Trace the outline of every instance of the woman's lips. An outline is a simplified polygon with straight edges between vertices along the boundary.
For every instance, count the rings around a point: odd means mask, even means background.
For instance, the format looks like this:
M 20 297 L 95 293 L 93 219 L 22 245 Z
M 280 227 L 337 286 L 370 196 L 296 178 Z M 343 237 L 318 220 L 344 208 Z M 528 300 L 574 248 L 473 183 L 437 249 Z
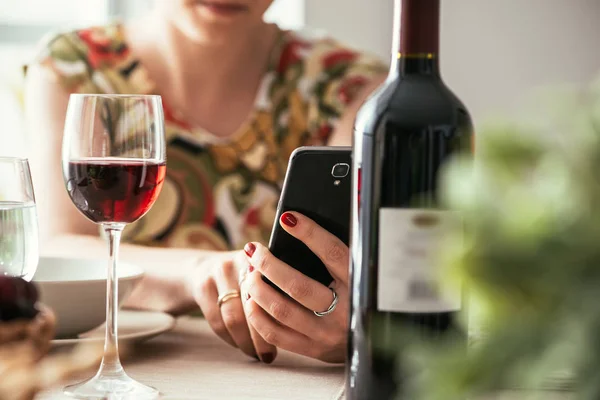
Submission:
M 247 6 L 231 2 L 205 1 L 199 1 L 198 4 L 208 10 L 215 14 L 220 15 L 227 16 L 236 14 L 241 13 L 247 11 Z

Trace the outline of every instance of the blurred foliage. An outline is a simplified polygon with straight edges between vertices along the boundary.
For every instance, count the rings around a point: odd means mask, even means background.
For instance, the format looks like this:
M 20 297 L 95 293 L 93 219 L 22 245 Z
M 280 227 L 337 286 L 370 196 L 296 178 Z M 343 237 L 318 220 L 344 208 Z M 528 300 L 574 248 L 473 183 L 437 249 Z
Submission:
M 464 281 L 471 299 L 471 343 L 467 352 L 456 346 L 415 348 L 414 353 L 433 362 L 421 376 L 420 398 L 430 400 L 447 400 L 471 398 L 510 387 L 540 389 L 553 380 L 571 376 L 576 399 L 600 399 L 600 221 L 600 80 L 585 89 L 555 88 L 538 94 L 531 105 L 523 110 L 523 118 L 496 120 L 479 130 L 475 158 L 463 156 L 451 162 L 444 175 L 442 192 L 447 206 L 460 211 L 464 218 L 464 233 L 457 231 L 446 241 L 443 256 L 443 284 Z

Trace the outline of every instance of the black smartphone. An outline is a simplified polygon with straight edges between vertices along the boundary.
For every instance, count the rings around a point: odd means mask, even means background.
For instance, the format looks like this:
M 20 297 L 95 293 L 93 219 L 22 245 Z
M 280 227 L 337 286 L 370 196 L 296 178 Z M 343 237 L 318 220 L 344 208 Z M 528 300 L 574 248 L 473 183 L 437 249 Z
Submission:
M 326 286 L 330 285 L 333 279 L 322 262 L 304 243 L 287 233 L 281 226 L 279 220 L 282 214 L 287 211 L 295 211 L 303 214 L 337 237 L 348 246 L 349 240 L 349 229 L 351 214 L 351 147 L 300 147 L 293 152 L 290 158 L 277 210 L 276 217 L 269 244 L 269 248 L 273 255 L 294 268 Z

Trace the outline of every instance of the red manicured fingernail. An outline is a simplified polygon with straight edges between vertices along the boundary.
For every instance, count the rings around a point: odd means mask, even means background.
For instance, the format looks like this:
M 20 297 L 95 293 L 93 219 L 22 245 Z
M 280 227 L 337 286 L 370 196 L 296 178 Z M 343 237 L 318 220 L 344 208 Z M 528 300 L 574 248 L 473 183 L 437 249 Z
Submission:
M 247 243 L 244 248 L 244 250 L 246 254 L 248 257 L 252 257 L 256 249 L 256 246 L 252 243 Z
M 249 265 L 248 270 L 249 273 L 252 273 L 254 271 L 254 267 L 251 265 Z
M 281 222 L 288 227 L 295 227 L 297 224 L 297 218 L 292 214 L 287 212 L 281 215 Z
M 271 364 L 274 360 L 275 357 L 273 353 L 266 353 L 261 355 L 261 360 L 266 364 Z

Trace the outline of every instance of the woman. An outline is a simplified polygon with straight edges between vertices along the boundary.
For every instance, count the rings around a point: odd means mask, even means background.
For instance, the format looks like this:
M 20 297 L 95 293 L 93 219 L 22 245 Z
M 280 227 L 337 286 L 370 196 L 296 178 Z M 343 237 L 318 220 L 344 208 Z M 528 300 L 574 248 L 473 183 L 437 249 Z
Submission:
M 338 307 L 322 319 L 312 313 L 327 310 L 332 302 L 331 290 L 311 280 L 274 258 L 266 247 L 289 155 L 301 145 L 349 145 L 355 110 L 382 79 L 385 68 L 373 59 L 343 47 L 331 39 L 310 40 L 263 22 L 262 16 L 273 0 L 159 0 L 151 13 L 137 21 L 58 34 L 45 42 L 37 62 L 28 69 L 27 112 L 34 147 L 40 150 L 32 157 L 41 227 L 46 236 L 69 233 L 97 235 L 97 228 L 79 215 L 61 187 L 60 148 L 65 111 L 70 93 L 112 93 L 159 94 L 163 97 L 168 145 L 168 174 L 162 194 L 148 215 L 126 229 L 124 239 L 136 245 L 123 250 L 124 256 L 134 253 L 148 261 L 146 278 L 129 300 L 129 306 L 183 313 L 198 305 L 214 330 L 224 341 L 267 363 L 274 361 L 277 347 L 330 362 L 344 362 L 347 317 L 348 249 L 339 240 L 299 213 L 284 214 L 281 226 L 305 243 L 324 260 L 336 280 L 334 288 L 339 298 Z M 281 296 L 259 278 L 264 274 L 292 297 Z M 239 297 L 241 273 L 243 296 Z

